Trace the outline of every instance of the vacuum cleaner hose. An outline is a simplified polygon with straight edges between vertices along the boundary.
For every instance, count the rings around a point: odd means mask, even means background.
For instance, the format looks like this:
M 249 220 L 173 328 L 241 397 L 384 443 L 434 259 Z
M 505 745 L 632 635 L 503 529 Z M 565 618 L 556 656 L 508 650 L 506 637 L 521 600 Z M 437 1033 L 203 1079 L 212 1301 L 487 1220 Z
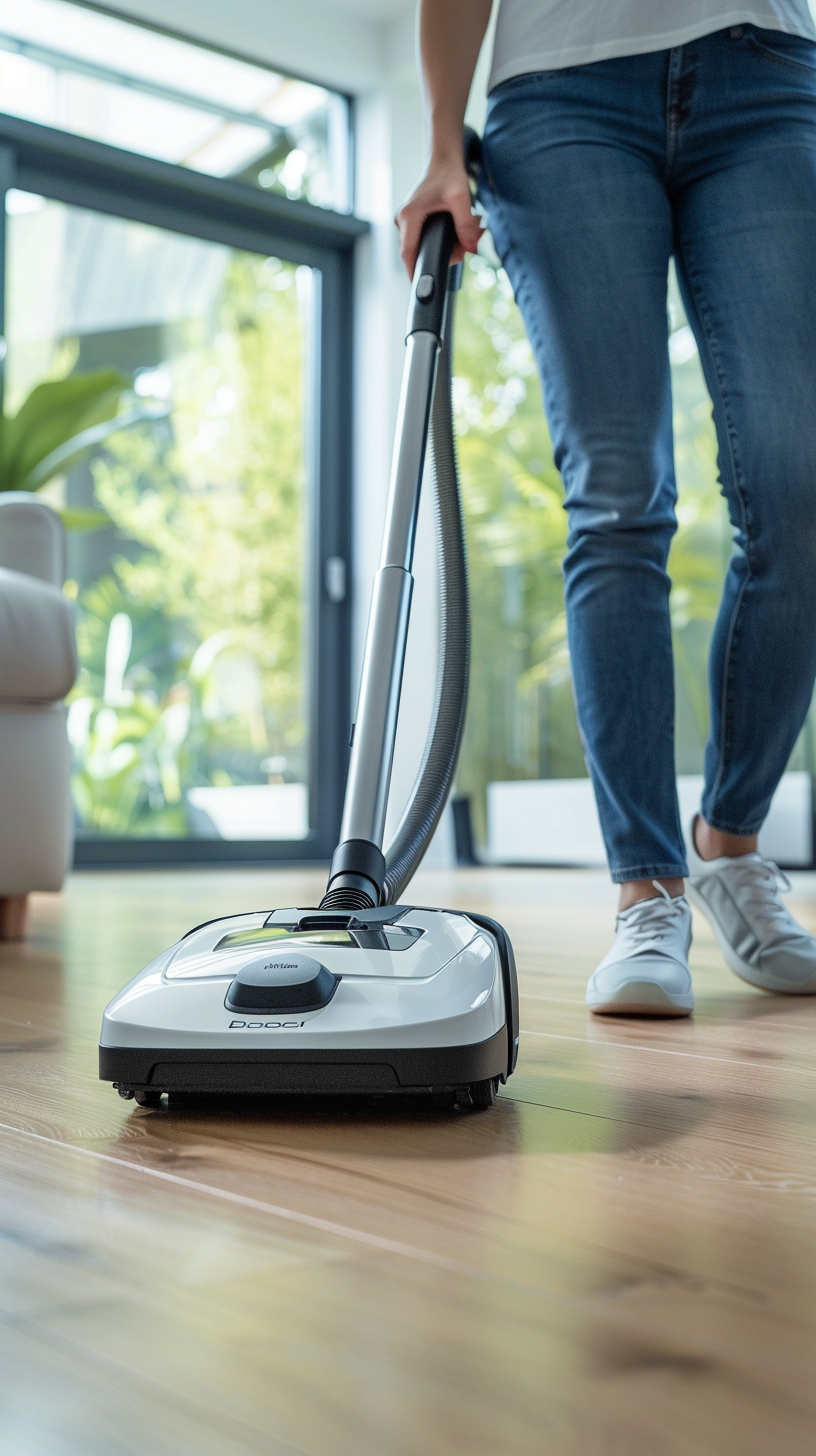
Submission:
M 468 693 L 470 636 L 466 554 L 455 443 L 452 397 L 453 293 L 449 293 L 445 330 L 439 358 L 431 414 L 431 452 L 434 516 L 438 558 L 439 598 L 439 661 L 434 704 L 423 756 L 407 805 L 386 855 L 386 874 L 381 903 L 395 903 L 417 869 L 441 817 L 453 781 L 464 727 Z

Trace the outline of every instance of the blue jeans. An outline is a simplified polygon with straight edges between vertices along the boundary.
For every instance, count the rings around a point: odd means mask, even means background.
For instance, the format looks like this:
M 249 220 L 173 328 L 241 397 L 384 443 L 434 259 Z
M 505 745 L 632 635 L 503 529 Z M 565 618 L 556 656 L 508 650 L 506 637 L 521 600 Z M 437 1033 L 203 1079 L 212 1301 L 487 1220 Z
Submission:
M 687 874 L 676 792 L 674 754 L 674 692 L 667 558 L 676 524 L 670 377 L 667 343 L 667 271 L 671 254 L 713 402 L 720 478 L 733 526 L 734 547 L 709 655 L 710 733 L 705 752 L 704 818 L 718 830 L 746 836 L 759 830 L 808 710 L 816 675 L 816 44 L 744 24 L 665 51 L 518 77 L 491 94 L 484 143 L 483 201 L 496 245 L 515 291 L 537 361 L 557 463 L 565 485 L 569 532 L 564 574 L 570 651 L 578 717 L 614 881 Z

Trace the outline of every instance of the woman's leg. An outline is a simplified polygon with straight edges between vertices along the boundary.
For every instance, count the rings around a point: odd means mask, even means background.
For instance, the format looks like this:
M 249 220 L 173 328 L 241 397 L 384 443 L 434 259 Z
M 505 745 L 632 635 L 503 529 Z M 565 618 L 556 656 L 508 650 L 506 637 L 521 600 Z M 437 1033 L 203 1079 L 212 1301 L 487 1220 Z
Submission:
M 752 985 L 787 994 L 816 995 L 816 940 L 790 916 L 779 895 L 785 878 L 752 847 L 808 710 L 816 674 L 816 135 L 816 45 L 801 38 L 738 26 L 682 48 L 676 67 L 677 91 L 683 98 L 667 180 L 675 206 L 678 271 L 715 406 L 721 478 L 734 532 L 734 547 L 710 654 L 711 728 L 706 750 L 703 836 L 695 838 L 706 863 L 695 865 L 688 892 L 713 924 L 723 955 L 733 970 Z
M 816 677 L 816 46 L 784 36 L 770 38 L 785 62 L 762 54 L 748 26 L 740 45 L 731 45 L 733 85 L 725 102 L 713 43 L 697 64 L 697 124 L 681 147 L 676 198 L 678 275 L 712 396 L 719 443 L 719 471 L 734 533 L 734 547 L 710 652 L 710 731 L 705 760 L 704 821 L 722 836 L 752 837 L 760 828 L 808 711 Z M 717 124 L 728 136 L 728 149 L 722 152 Z
M 556 458 L 565 486 L 570 528 L 564 571 L 570 650 L 578 714 L 613 879 L 618 882 L 647 882 L 635 895 L 654 892 L 650 881 L 662 878 L 678 894 L 686 867 L 676 796 L 674 752 L 674 691 L 666 561 L 675 524 L 666 294 L 673 221 L 662 173 L 666 53 L 527 78 L 495 93 L 485 137 L 489 224 L 516 294 L 539 366 Z M 614 98 L 626 96 L 626 113 L 615 117 Z

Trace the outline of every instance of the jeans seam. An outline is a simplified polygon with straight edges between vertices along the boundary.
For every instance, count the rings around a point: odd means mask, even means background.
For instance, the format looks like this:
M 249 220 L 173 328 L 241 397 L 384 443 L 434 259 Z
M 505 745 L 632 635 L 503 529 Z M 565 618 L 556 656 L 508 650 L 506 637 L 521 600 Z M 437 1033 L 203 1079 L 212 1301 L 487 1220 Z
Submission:
M 624 883 L 636 880 L 663 878 L 685 879 L 688 875 L 688 867 L 686 861 L 659 863 L 652 865 L 637 864 L 619 869 L 610 867 L 610 873 L 613 883 Z
M 747 837 L 759 833 L 764 822 L 762 819 L 747 826 L 728 823 L 718 820 L 716 816 L 706 817 L 705 823 L 711 828 L 721 833 L 729 834 L 741 837 Z
M 745 490 L 736 441 L 736 433 L 728 401 L 724 371 L 721 365 L 711 321 L 700 295 L 692 268 L 686 267 L 686 273 L 702 335 L 716 375 L 726 428 L 728 452 L 734 485 L 734 494 L 739 505 L 745 541 L 745 557 L 749 575 L 739 588 L 732 612 L 724 660 L 720 707 L 722 722 L 722 738 L 719 751 L 717 773 L 710 791 L 706 791 L 705 800 L 713 798 L 719 789 L 728 765 L 732 739 L 733 714 L 731 705 L 734 670 L 734 659 L 740 624 L 740 616 L 746 589 L 753 577 L 753 568 L 751 558 L 751 528 L 750 509 Z
M 665 168 L 666 176 L 670 175 L 676 155 L 680 124 L 677 101 L 679 73 L 682 65 L 682 46 L 669 51 L 669 65 L 666 88 L 666 149 Z

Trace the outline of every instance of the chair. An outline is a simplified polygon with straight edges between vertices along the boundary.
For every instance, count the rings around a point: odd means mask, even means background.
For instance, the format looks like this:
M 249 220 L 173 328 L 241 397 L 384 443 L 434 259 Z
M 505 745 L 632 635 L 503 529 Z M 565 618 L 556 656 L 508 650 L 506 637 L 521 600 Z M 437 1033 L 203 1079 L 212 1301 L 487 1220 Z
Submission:
M 19 939 L 25 934 L 27 895 L 32 891 L 59 891 L 72 858 L 73 822 L 70 794 L 70 759 L 64 699 L 74 682 L 78 671 L 74 626 L 74 608 L 61 591 L 65 578 L 65 537 L 61 519 L 48 505 L 28 493 L 0 493 L 0 939 Z

